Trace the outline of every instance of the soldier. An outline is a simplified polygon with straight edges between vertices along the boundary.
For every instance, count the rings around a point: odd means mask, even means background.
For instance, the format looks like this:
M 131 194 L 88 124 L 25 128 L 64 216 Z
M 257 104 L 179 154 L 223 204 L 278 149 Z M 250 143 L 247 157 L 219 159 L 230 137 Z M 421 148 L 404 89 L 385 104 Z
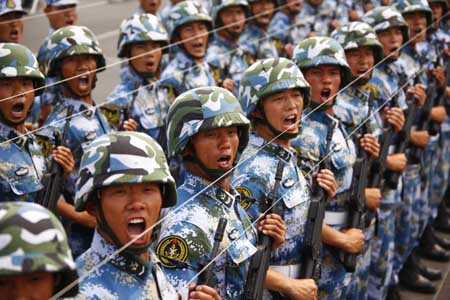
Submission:
M 251 54 L 253 61 L 261 59 L 278 57 L 277 48 L 276 50 L 275 44 L 268 34 L 269 25 L 273 15 L 276 4 L 276 0 L 249 0 L 252 19 L 246 26 L 242 34 L 239 39 L 239 44 L 243 50 Z
M 34 96 L 41 94 L 45 81 L 44 77 L 40 71 L 35 57 L 29 49 L 19 44 L 9 43 L 1 43 L 0 48 L 2 55 L 0 59 L 0 159 L 1 163 L 0 174 L 0 202 L 7 201 L 22 201 L 35 202 L 39 191 L 43 188 L 41 179 L 46 170 L 45 158 L 38 143 L 32 134 L 28 133 L 25 126 L 25 120 L 33 103 Z M 70 174 L 74 166 L 73 158 L 69 149 L 62 146 L 52 150 L 51 156 L 58 164 L 62 166 L 66 175 Z
M 0 0 L 0 42 L 5 43 L 20 43 L 23 34 L 24 26 L 23 16 L 27 13 L 25 11 L 22 7 L 21 0 Z
M 164 146 L 164 133 L 163 128 L 165 124 L 167 113 L 171 100 L 167 95 L 167 91 L 159 86 L 158 80 L 161 68 L 161 58 L 163 53 L 167 53 L 168 38 L 165 29 L 154 15 L 144 13 L 140 15 L 136 14 L 121 23 L 121 33 L 118 48 L 118 57 L 131 59 L 121 65 L 121 82 L 113 91 L 107 100 L 107 104 L 103 105 L 102 109 L 112 127 L 118 129 L 137 130 L 148 134 Z
M 71 150 L 75 160 L 75 169 L 66 181 L 64 188 L 64 195 L 66 202 L 62 202 L 59 208 L 63 217 L 76 222 L 72 227 L 69 239 L 74 256 L 76 257 L 89 247 L 90 237 L 93 233 L 91 228 L 95 227 L 95 219 L 86 213 L 76 213 L 73 207 L 73 200 L 75 193 L 75 183 L 80 162 L 84 149 L 97 137 L 109 132 L 110 128 L 103 114 L 96 108 L 92 95 L 92 91 L 95 85 L 97 72 L 102 71 L 105 66 L 105 59 L 94 35 L 88 28 L 81 26 L 67 26 L 54 32 L 49 40 L 48 46 L 50 50 L 48 58 L 47 75 L 56 77 L 58 80 L 71 79 L 63 82 L 58 96 L 60 100 L 44 124 L 45 128 L 38 133 L 42 136 L 41 140 L 44 147 L 50 143 L 52 135 L 51 131 L 56 127 L 62 131 L 69 106 L 73 106 L 73 116 L 70 120 L 66 143 Z
M 352 22 L 340 27 L 332 33 L 331 37 L 335 39 L 341 44 L 345 51 L 346 58 L 352 73 L 352 85 L 346 88 L 343 92 L 338 95 L 334 109 L 335 115 L 346 125 L 348 130 L 352 132 L 366 122 L 370 132 L 363 132 L 364 139 L 357 144 L 361 148 L 361 151 L 366 151 L 372 160 L 376 159 L 379 154 L 379 145 L 376 138 L 382 133 L 382 120 L 377 110 L 371 109 L 369 101 L 369 95 L 366 84 L 370 80 L 373 67 L 383 58 L 383 50 L 382 46 L 379 42 L 373 29 L 368 24 L 360 22 Z M 375 225 L 374 218 L 368 218 L 368 224 L 364 231 L 366 241 L 364 250 L 359 257 L 357 269 L 353 274 L 353 279 L 347 292 L 347 299 L 366 299 L 371 252 L 370 241 L 373 236 Z M 370 211 L 376 214 L 377 210 L 380 206 L 381 194 L 379 187 L 367 187 L 365 191 L 366 208 Z M 367 139 L 371 141 L 369 149 L 364 146 L 368 143 Z
M 297 158 L 295 150 L 290 146 L 291 139 L 297 137 L 299 124 L 303 107 L 308 105 L 310 98 L 310 89 L 301 72 L 293 62 L 284 58 L 277 59 L 266 59 L 255 63 L 247 69 L 241 82 L 239 93 L 244 112 L 253 122 L 254 130 L 251 135 L 249 144 L 242 154 L 238 167 L 233 176 L 233 184 L 242 195 L 241 203 L 252 219 L 256 219 L 263 210 L 263 199 L 267 196 L 272 187 L 276 167 L 279 161 L 284 162 L 285 166 L 279 192 L 279 201 L 275 202 L 274 210 L 278 211 L 287 225 L 286 242 L 272 254 L 270 265 L 272 272 L 269 277 L 276 284 L 266 286 L 265 299 L 271 299 L 280 292 L 290 299 L 317 299 L 317 287 L 312 279 L 299 279 L 300 264 L 302 260 L 301 253 L 304 243 L 305 234 L 304 229 L 310 202 L 310 187 L 297 165 Z M 316 176 L 319 187 L 324 188 L 330 199 L 334 196 L 336 187 L 333 175 L 329 170 L 324 170 Z
M 214 23 L 214 26 L 217 30 L 211 43 L 208 49 L 207 60 L 210 66 L 216 82 L 223 87 L 231 91 L 237 96 L 239 84 L 243 73 L 252 62 L 252 58 L 251 54 L 238 47 L 238 39 L 244 29 L 246 18 L 249 14 L 249 8 L 247 0 L 225 0 L 219 2 L 214 5 L 211 12 Z
M 178 288 L 193 280 L 195 275 L 208 263 L 214 259 L 213 278 L 221 299 L 242 299 L 250 259 L 256 250 L 255 245 L 256 233 L 249 218 L 239 203 L 239 195 L 230 183 L 229 174 L 236 162 L 237 157 L 247 144 L 249 132 L 249 121 L 244 115 L 237 99 L 227 90 L 217 87 L 204 87 L 187 91 L 178 97 L 169 110 L 168 141 L 170 156 L 182 155 L 186 170 L 185 183 L 178 188 L 179 203 L 173 208 L 177 215 L 163 221 L 156 251 L 168 275 L 169 280 Z M 286 227 L 279 215 L 269 213 L 258 225 L 258 230 L 274 239 L 273 249 L 277 247 L 284 241 Z M 219 247 L 219 252 L 227 251 L 218 257 L 212 257 L 213 238 L 220 217 L 227 219 L 224 238 Z
M 216 84 L 205 58 L 210 37 L 212 37 L 212 19 L 202 7 L 196 1 L 184 1 L 174 6 L 171 11 L 168 24 L 169 41 L 172 43 L 178 43 L 173 58 L 165 69 L 161 75 L 161 84 L 169 89 L 171 96 L 176 96 L 190 89 L 201 86 L 215 86 Z
M 161 4 L 161 0 L 140 0 L 138 10 L 136 14 L 138 14 L 139 15 L 144 13 L 151 14 L 158 17 L 159 20 L 159 16 L 158 12 Z
M 0 292 L 3 299 L 27 299 L 44 300 L 49 299 L 56 293 L 78 278 L 75 266 L 67 240 L 66 234 L 63 227 L 55 215 L 40 205 L 20 201 L 18 202 L 0 202 L 0 234 L 2 238 L 2 246 L 0 250 L 0 259 L 2 263 L 0 267 Z M 75 297 L 78 291 L 78 285 L 75 286 L 62 295 L 64 297 Z
M 49 50 L 47 47 L 49 39 L 54 31 L 66 26 L 76 25 L 78 18 L 78 14 L 76 8 L 78 4 L 78 0 L 46 0 L 47 6 L 43 9 L 48 19 L 50 27 L 48 34 L 38 51 L 37 57 L 40 69 L 45 75 Z M 46 85 L 48 85 L 36 104 L 34 105 L 36 110 L 39 106 L 38 118 L 34 118 L 30 121 L 34 123 L 38 122 L 39 126 L 46 120 L 52 109 L 52 105 L 56 105 L 56 95 L 58 94 L 60 85 L 53 85 L 57 80 L 56 78 L 47 76 L 46 79 Z
M 297 33 L 298 26 L 295 27 L 296 17 L 300 12 L 302 5 L 302 0 L 286 0 L 284 1 L 280 1 L 281 5 L 278 11 L 275 13 L 273 18 L 270 23 L 268 31 L 269 34 L 274 41 L 279 56 L 284 57 L 291 58 L 293 54 L 293 50 L 296 44 L 302 40 L 298 38 Z
M 97 219 L 97 226 L 91 246 L 84 254 L 77 259 L 77 268 L 82 276 L 107 258 L 111 258 L 108 263 L 98 268 L 80 283 L 80 293 L 88 299 L 144 299 L 151 300 L 182 299 L 169 283 L 161 267 L 160 263 L 150 249 L 152 230 L 159 217 L 161 208 L 174 206 L 177 201 L 175 182 L 170 174 L 163 150 L 154 140 L 144 133 L 118 132 L 99 137 L 88 146 L 82 158 L 77 184 L 76 205 L 77 211 L 86 211 Z M 213 289 L 206 286 L 190 286 L 189 299 L 218 299 L 218 295 Z M 116 254 L 126 243 L 132 243 L 126 249 Z
M 335 176 L 337 184 L 336 196 L 328 203 L 326 208 L 322 233 L 322 240 L 324 244 L 322 256 L 322 271 L 319 283 L 319 299 L 343 299 L 345 291 L 351 280 L 351 273 L 347 272 L 340 258 L 338 249 L 344 252 L 357 254 L 362 252 L 364 245 L 364 235 L 361 229 L 348 227 L 349 194 L 352 182 L 353 166 L 356 156 L 355 145 L 342 123 L 334 117 L 333 104 L 339 88 L 345 87 L 351 81 L 351 71 L 346 61 L 344 51 L 338 42 L 332 39 L 324 37 L 314 37 L 305 40 L 296 46 L 294 53 L 294 61 L 304 74 L 306 79 L 311 86 L 311 105 L 304 110 L 299 136 L 292 141 L 292 146 L 297 150 L 300 162 L 299 166 L 305 173 L 315 169 L 321 160 L 329 154 L 325 152 L 327 142 L 326 137 L 330 126 L 334 126 L 330 147 L 333 151 L 329 157 L 331 169 Z M 312 59 L 310 53 L 314 53 Z

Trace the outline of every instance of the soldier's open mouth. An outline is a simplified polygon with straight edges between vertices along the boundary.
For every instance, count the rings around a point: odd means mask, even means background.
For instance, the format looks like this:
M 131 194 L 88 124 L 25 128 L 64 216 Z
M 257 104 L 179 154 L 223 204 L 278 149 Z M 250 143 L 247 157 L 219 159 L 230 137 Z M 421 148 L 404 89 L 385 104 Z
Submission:
M 128 233 L 129 235 L 132 239 L 136 237 L 145 231 L 146 227 L 145 224 L 145 220 L 142 218 L 134 218 L 128 221 Z M 140 243 L 144 238 L 144 236 L 143 236 L 138 239 L 137 239 L 135 243 Z
M 19 34 L 18 30 L 13 29 L 13 30 L 10 31 L 10 37 L 14 40 L 18 39 L 18 34 Z
M 324 98 L 325 98 L 325 100 L 329 98 L 331 94 L 331 90 L 329 89 L 322 89 L 321 93 L 321 97 Z
M 231 166 L 231 155 L 224 155 L 220 157 L 219 158 L 217 161 L 220 167 L 223 168 L 230 168 Z
M 203 43 L 194 43 L 193 46 L 193 48 L 198 49 L 196 50 L 202 49 L 203 45 Z
M 414 31 L 415 34 L 420 34 L 422 31 L 422 29 L 420 28 L 415 28 Z
M 285 117 L 285 123 L 289 125 L 294 125 L 296 122 L 296 116 L 294 113 L 293 115 L 289 115 L 286 119 Z
M 12 111 L 15 112 L 19 113 L 23 111 L 25 106 L 24 107 L 24 103 L 17 103 L 12 106 Z
M 153 68 L 155 64 L 154 62 L 148 62 L 147 61 L 146 66 L 148 69 L 153 69 Z
M 88 86 L 89 82 L 89 76 L 87 75 L 83 75 L 78 78 L 79 79 L 79 83 L 82 88 L 86 88 Z

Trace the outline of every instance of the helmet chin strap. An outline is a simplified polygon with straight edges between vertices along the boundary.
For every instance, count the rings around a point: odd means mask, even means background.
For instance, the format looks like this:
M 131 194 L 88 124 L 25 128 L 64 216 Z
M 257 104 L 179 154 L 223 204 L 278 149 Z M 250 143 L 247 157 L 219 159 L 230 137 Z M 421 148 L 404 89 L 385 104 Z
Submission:
M 285 132 L 280 131 L 273 126 L 267 119 L 265 112 L 261 105 L 257 105 L 257 109 L 261 115 L 263 117 L 261 118 L 255 118 L 256 121 L 262 124 L 267 126 L 271 131 L 273 135 L 279 139 L 284 140 L 288 140 L 296 138 L 299 132 L 295 133 Z
M 119 240 L 108 224 L 104 215 L 104 212 L 102 206 L 100 202 L 100 197 L 99 192 L 97 192 L 96 197 L 96 199 L 94 199 L 95 204 L 99 213 L 99 219 L 100 219 L 97 225 L 99 229 L 107 235 L 108 235 L 111 240 L 112 240 L 116 247 L 120 249 L 123 245 L 124 244 L 121 244 Z M 125 253 L 133 255 L 139 255 L 139 254 L 147 252 L 149 248 L 150 244 L 150 242 L 140 247 L 128 247 L 124 250 L 124 254 Z

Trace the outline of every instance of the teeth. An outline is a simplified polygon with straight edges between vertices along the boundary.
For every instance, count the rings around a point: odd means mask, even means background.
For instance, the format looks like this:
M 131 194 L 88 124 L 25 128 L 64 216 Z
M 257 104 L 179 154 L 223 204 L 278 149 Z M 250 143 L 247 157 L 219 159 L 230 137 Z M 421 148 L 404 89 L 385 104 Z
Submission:
M 128 222 L 132 224 L 137 224 L 144 223 L 144 219 L 142 218 L 134 218 L 136 219 L 132 219 Z

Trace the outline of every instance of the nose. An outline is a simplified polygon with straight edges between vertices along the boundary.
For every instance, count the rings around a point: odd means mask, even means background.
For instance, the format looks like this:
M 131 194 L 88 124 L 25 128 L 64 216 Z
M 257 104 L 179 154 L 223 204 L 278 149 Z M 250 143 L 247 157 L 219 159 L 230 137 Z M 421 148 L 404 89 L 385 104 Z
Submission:
M 133 185 L 129 191 L 129 195 L 128 199 L 127 208 L 130 210 L 139 210 L 144 209 L 145 206 L 143 201 L 142 196 L 134 186 Z
M 223 150 L 224 149 L 229 149 L 231 146 L 231 136 L 230 136 L 226 133 L 224 133 L 219 135 L 219 142 L 218 140 L 219 149 Z

